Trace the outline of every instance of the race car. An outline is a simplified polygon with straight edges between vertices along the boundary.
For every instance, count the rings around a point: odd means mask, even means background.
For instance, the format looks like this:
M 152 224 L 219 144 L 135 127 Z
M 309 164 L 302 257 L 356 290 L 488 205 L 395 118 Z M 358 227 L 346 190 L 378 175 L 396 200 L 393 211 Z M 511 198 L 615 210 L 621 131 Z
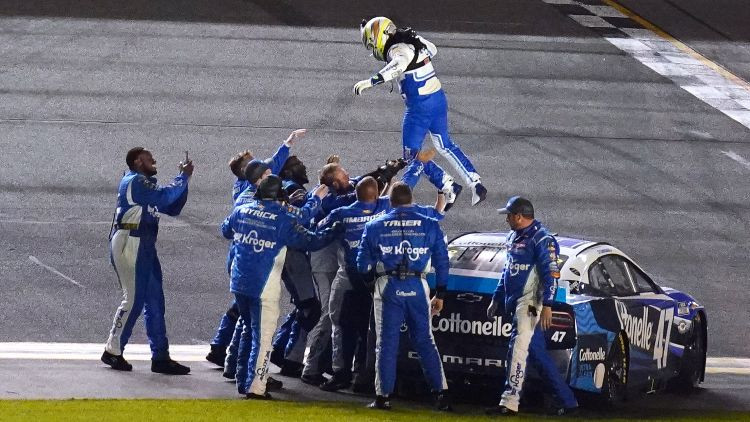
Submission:
M 548 349 L 555 359 L 563 376 L 578 395 L 593 395 L 608 405 L 617 404 L 629 394 L 655 391 L 667 388 L 691 390 L 704 380 L 707 342 L 707 321 L 705 308 L 688 294 L 656 284 L 641 267 L 621 251 L 610 244 L 557 236 L 560 247 L 559 264 L 561 276 L 553 312 L 553 327 L 545 332 Z M 432 321 L 433 332 L 451 389 L 455 391 L 477 386 L 496 392 L 495 400 L 502 390 L 511 322 L 507 315 L 498 315 L 487 321 L 486 311 L 505 263 L 506 233 L 467 233 L 449 243 L 450 271 L 444 308 Z M 416 353 L 409 346 L 408 327 L 404 324 L 400 343 L 398 384 L 401 392 L 411 389 L 421 376 Z M 434 288 L 434 277 L 427 278 Z M 529 376 L 533 387 L 533 371 Z

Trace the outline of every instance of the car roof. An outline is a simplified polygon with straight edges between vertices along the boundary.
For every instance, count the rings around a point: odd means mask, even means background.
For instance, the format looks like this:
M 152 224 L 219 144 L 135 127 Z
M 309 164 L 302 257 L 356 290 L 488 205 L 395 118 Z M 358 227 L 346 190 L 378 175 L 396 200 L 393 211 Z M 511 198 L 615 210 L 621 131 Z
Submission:
M 624 253 L 615 247 L 605 242 L 598 242 L 572 237 L 554 235 L 560 247 L 560 254 L 569 257 L 561 269 L 561 279 L 573 281 L 582 279 L 581 275 L 582 269 L 586 268 L 594 261 L 603 255 L 614 254 L 624 256 L 632 262 Z M 486 247 L 503 248 L 509 232 L 475 232 L 463 234 L 450 241 L 450 247 Z

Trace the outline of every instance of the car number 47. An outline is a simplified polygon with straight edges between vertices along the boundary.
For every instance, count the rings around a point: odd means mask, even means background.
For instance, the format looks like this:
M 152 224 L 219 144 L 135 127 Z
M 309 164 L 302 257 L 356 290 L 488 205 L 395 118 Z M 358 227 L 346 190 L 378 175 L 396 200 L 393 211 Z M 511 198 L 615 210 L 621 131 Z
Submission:
M 551 336 L 551 340 L 555 342 L 561 343 L 563 340 L 565 336 L 566 332 L 562 331 L 557 331 Z

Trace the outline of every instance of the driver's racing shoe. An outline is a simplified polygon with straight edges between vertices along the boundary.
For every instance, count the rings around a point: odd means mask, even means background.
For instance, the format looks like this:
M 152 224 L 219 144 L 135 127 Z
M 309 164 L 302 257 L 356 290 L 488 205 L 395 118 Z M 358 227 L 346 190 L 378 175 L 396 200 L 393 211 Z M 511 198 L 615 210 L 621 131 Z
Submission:
M 170 359 L 164 360 L 152 360 L 151 371 L 157 373 L 172 375 L 186 375 L 190 372 L 190 368 L 186 366 L 182 365 L 175 361 Z
M 101 357 L 101 361 L 109 366 L 113 369 L 121 371 L 132 371 L 132 365 L 127 362 L 122 355 L 114 355 L 110 353 L 105 350 Z
M 485 411 L 486 414 L 492 416 L 515 416 L 518 412 L 508 408 L 503 405 L 497 405 L 497 406 L 490 408 Z
M 482 185 L 481 181 L 477 181 L 472 183 L 471 187 L 472 191 L 472 206 L 476 205 L 482 201 L 486 199 L 487 189 Z
M 440 191 L 445 195 L 446 201 L 446 205 L 444 211 L 446 212 L 452 207 L 461 191 L 462 191 L 463 187 L 457 183 L 450 177 L 444 184 Z
M 375 400 L 366 407 L 371 409 L 390 410 L 392 409 L 389 397 L 387 396 L 382 396 L 378 395 Z

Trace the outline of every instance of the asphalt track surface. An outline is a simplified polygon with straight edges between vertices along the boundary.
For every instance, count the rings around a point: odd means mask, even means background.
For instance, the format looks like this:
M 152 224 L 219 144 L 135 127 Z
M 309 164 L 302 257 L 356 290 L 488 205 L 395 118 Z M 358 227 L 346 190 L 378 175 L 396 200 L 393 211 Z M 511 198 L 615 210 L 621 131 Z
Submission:
M 746 357 L 749 328 L 747 261 L 750 251 L 748 218 L 750 130 L 704 103 L 541 1 L 473 2 L 437 2 L 420 14 L 421 2 L 387 2 L 375 10 L 371 4 L 354 11 L 348 3 L 310 2 L 292 7 L 283 2 L 228 2 L 217 8 L 191 10 L 192 2 L 105 2 L 61 8 L 41 1 L 10 1 L 0 6 L 0 317 L 0 341 L 104 342 L 120 298 L 108 257 L 107 236 L 126 150 L 139 144 L 151 148 L 159 164 L 161 182 L 169 180 L 186 149 L 196 165 L 187 206 L 179 219 L 163 218 L 158 248 L 165 276 L 168 334 L 174 344 L 206 344 L 230 299 L 224 267 L 227 245 L 216 229 L 229 210 L 232 177 L 225 164 L 233 153 L 250 147 L 259 157 L 269 156 L 293 128 L 309 128 L 308 135 L 293 148 L 309 167 L 311 179 L 329 154 L 337 153 L 353 175 L 368 171 L 386 159 L 400 156 L 400 127 L 403 105 L 396 91 L 382 86 L 354 98 L 350 87 L 379 68 L 358 42 L 357 24 L 361 16 L 383 13 L 419 29 L 440 48 L 435 65 L 449 99 L 452 134 L 480 171 L 490 192 L 487 202 L 472 208 L 465 194 L 442 225 L 450 237 L 467 231 L 507 229 L 494 211 L 511 195 L 522 194 L 534 202 L 539 219 L 560 234 L 611 242 L 633 257 L 659 284 L 691 292 L 708 309 L 709 355 Z M 724 13 L 701 14 L 703 2 L 691 1 L 680 6 L 705 20 L 701 25 L 684 17 L 675 32 L 708 57 L 747 79 L 749 38 L 739 2 L 724 2 Z M 670 22 L 670 12 L 635 0 L 623 2 L 654 22 Z M 422 202 L 433 201 L 433 190 L 423 180 L 416 196 Z M 145 342 L 142 324 L 137 324 L 132 342 Z

